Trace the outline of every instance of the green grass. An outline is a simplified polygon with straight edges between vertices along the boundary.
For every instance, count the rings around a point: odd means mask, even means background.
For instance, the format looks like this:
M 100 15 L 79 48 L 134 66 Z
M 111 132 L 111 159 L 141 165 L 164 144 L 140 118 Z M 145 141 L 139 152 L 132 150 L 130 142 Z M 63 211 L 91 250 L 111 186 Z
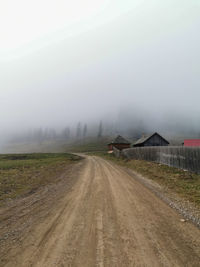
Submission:
M 139 160 L 133 160 L 127 161 L 129 160 L 117 159 L 113 154 L 101 153 L 96 153 L 94 154 L 105 158 L 112 161 L 119 165 L 127 167 L 131 169 L 154 181 L 163 186 L 170 191 L 174 192 L 185 199 L 193 203 L 200 208 L 200 174 L 197 174 L 160 164 L 152 162 L 145 161 Z
M 60 174 L 65 170 L 68 165 L 76 162 L 82 159 L 78 156 L 66 153 L 48 153 L 40 154 L 34 153 L 36 154 L 20 154 L 0 155 L 0 201 L 10 198 L 15 198 L 34 191 L 41 186 L 43 186 L 49 183 L 53 183 L 57 182 Z
M 47 141 L 42 142 L 41 144 L 37 143 L 18 143 L 10 144 L 4 147 L 4 153 L 30 153 L 34 152 L 39 153 L 47 153 L 52 152 L 56 153 L 73 152 L 79 152 L 100 151 L 106 151 L 107 149 L 107 145 L 112 139 L 112 137 L 103 137 L 99 138 L 95 137 L 87 137 L 87 138 L 80 140 L 74 140 L 69 142 L 61 140 Z
M 72 144 L 69 144 L 66 148 L 67 151 L 76 152 L 82 152 L 82 153 L 86 152 L 90 152 L 103 151 L 103 152 L 107 151 L 107 144 L 109 143 L 110 139 L 105 137 L 101 137 L 103 138 L 89 138 L 81 141 L 77 141 Z
M 28 168 L 32 166 L 39 166 L 51 163 L 53 162 L 54 163 L 64 159 L 67 160 L 74 161 L 78 159 L 79 158 L 78 156 L 66 153 L 35 153 L 31 154 L 16 154 L 4 155 L 0 155 L 0 170 L 5 169 L 26 168 Z

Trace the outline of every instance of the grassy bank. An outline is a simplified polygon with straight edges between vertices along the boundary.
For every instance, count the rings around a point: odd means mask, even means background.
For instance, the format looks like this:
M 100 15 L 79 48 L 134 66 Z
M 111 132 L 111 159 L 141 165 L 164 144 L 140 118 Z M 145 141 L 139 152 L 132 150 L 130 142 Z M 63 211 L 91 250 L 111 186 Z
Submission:
M 187 200 L 188 200 L 196 205 L 200 208 L 200 175 L 186 171 L 152 162 L 150 162 L 139 160 L 131 160 L 129 161 L 115 158 L 114 155 L 110 155 L 105 153 L 96 153 L 96 154 L 114 162 L 117 164 L 130 168 L 148 178 L 154 181 L 163 186 L 167 189 L 177 194 Z
M 4 155 L 0 155 L 0 201 L 5 200 L 9 198 L 14 198 L 33 192 L 41 186 L 43 186 L 49 183 L 53 183 L 57 182 L 60 174 L 65 170 L 67 166 L 76 162 L 82 158 L 75 155 L 65 153 L 61 154 L 49 153 L 51 154 L 18 154 Z

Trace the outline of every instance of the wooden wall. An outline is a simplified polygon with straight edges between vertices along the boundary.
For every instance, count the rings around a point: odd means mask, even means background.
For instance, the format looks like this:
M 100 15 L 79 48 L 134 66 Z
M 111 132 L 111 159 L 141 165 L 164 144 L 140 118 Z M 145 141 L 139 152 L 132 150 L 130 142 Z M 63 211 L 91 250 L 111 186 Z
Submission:
M 145 142 L 144 146 L 167 146 L 168 144 L 165 140 L 158 135 L 154 134 L 156 135 L 153 135 L 150 139 Z
M 176 147 L 170 146 L 162 146 L 158 147 L 143 147 L 133 148 L 122 150 L 121 155 L 125 158 L 130 159 L 134 159 L 152 161 L 156 162 L 170 166 L 179 168 L 198 173 L 200 173 L 200 148 L 198 147 L 184 147 L 180 146 Z

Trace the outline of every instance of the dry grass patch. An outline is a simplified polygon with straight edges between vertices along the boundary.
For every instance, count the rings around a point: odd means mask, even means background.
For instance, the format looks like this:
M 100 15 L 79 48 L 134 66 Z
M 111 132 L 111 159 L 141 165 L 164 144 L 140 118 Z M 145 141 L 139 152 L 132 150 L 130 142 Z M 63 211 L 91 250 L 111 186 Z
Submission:
M 82 158 L 75 155 L 67 154 L 68 153 L 58 154 L 53 153 L 51 154 L 26 154 L 4 155 L 0 155 L 0 201 L 2 204 L 2 201 L 10 198 L 12 199 L 23 195 L 31 193 L 38 189 L 41 186 L 43 186 L 49 183 L 56 183 L 60 174 L 65 170 L 68 165 L 76 162 Z

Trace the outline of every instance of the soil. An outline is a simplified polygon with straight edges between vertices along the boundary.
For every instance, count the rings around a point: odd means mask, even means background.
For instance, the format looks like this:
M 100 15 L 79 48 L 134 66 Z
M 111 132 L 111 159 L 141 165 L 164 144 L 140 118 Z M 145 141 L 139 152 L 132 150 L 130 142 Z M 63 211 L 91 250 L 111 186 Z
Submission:
M 14 266 L 18 267 L 37 266 L 45 267 L 58 266 L 75 266 L 92 267 L 97 266 L 101 267 L 108 266 L 118 267 L 129 266 L 200 266 L 200 230 L 180 215 L 163 201 L 151 190 L 139 181 L 138 177 L 133 177 L 137 174 L 129 174 L 121 167 L 96 156 L 87 156 L 84 160 L 66 170 L 60 178 L 56 185 L 50 185 L 40 189 L 22 199 L 15 200 L 0 208 L 0 266 Z

